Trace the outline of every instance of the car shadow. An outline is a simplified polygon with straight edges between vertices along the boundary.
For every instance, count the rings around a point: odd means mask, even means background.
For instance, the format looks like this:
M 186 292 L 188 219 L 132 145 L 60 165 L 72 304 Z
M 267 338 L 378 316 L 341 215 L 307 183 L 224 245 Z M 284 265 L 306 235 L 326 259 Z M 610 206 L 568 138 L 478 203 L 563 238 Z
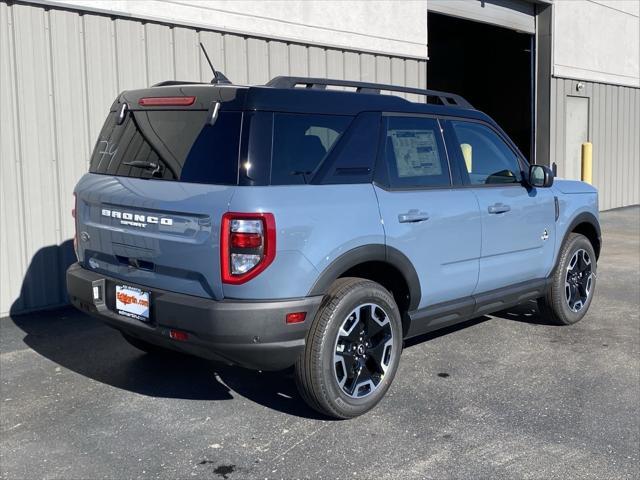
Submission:
M 118 332 L 97 320 L 70 307 L 52 311 L 12 316 L 10 320 L 26 334 L 22 340 L 28 347 L 49 360 L 69 370 L 96 381 L 121 389 L 148 396 L 208 401 L 230 400 L 239 395 L 266 407 L 292 415 L 306 418 L 327 419 L 306 405 L 298 393 L 290 371 L 270 372 L 258 372 L 172 352 L 162 355 L 147 354 L 128 344 Z
M 491 319 L 491 317 L 485 316 L 481 316 L 461 323 L 446 327 L 424 334 L 406 340 L 404 344 L 404 348 L 410 348 L 428 341 L 474 326 Z
M 525 323 L 539 325 L 555 325 L 542 315 L 538 309 L 536 300 L 530 300 L 520 305 L 504 310 L 492 314 L 492 317 L 500 318 Z
M 34 293 L 41 290 L 41 273 L 46 270 L 57 278 L 61 276 L 68 262 L 66 253 L 70 248 L 67 241 L 62 247 L 43 249 L 31 265 L 22 286 L 20 297 L 12 307 L 11 321 L 26 334 L 22 341 L 35 352 L 63 367 L 93 380 L 125 390 L 148 396 L 208 401 L 230 400 L 238 395 L 277 411 L 306 418 L 328 419 L 307 406 L 297 391 L 291 371 L 277 372 L 260 372 L 226 365 L 177 353 L 162 356 L 147 354 L 128 344 L 118 332 L 95 319 L 70 307 L 66 307 L 52 311 L 18 315 L 13 312 L 22 308 L 33 307 L 38 296 Z M 549 324 L 539 315 L 534 301 L 493 315 L 500 318 L 530 323 Z M 407 340 L 405 349 L 478 324 L 492 317 L 484 316 Z M 61 287 L 54 300 L 66 301 L 66 291 Z

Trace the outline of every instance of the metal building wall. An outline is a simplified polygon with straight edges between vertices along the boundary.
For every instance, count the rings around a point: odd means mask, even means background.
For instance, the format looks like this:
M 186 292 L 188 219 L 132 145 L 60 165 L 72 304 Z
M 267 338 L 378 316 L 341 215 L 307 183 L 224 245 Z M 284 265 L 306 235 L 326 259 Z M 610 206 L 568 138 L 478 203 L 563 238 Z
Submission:
M 578 92 L 576 88 L 577 80 L 573 80 L 553 77 L 551 81 L 550 160 L 558 165 L 558 176 L 564 175 L 565 135 L 565 106 L 567 96 L 581 96 L 589 98 L 589 140 L 593 145 L 593 183 L 599 190 L 600 209 L 604 210 L 640 203 L 640 89 L 629 87 L 582 81 L 585 86 L 583 91 Z
M 116 95 L 122 90 L 143 87 L 168 79 L 209 81 L 211 73 L 198 48 L 199 40 L 204 43 L 215 65 L 236 83 L 260 84 L 277 75 L 305 75 L 381 82 L 426 88 L 426 61 L 363 53 L 161 24 L 2 1 L 0 6 L 0 316 L 64 304 L 66 300 L 63 272 L 74 257 L 71 240 L 74 229 L 71 213 L 73 184 L 87 170 L 89 155 L 108 109 Z

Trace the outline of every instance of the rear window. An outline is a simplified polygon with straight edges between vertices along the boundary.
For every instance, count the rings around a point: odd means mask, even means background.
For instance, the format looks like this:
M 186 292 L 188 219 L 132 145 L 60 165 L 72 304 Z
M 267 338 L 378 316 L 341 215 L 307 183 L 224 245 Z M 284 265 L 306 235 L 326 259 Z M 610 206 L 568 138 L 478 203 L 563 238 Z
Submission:
M 116 125 L 116 113 L 111 112 L 101 132 L 91 159 L 90 172 L 95 173 L 138 178 L 173 180 L 186 182 L 236 185 L 238 180 L 238 157 L 242 117 L 241 112 L 221 112 L 213 126 L 206 122 L 207 112 L 191 110 L 151 110 L 147 111 L 130 111 L 122 125 Z
M 274 117 L 272 154 L 271 165 L 271 185 L 278 185 L 302 184 L 307 182 L 352 120 L 352 116 L 324 115 L 294 114 L 275 113 Z

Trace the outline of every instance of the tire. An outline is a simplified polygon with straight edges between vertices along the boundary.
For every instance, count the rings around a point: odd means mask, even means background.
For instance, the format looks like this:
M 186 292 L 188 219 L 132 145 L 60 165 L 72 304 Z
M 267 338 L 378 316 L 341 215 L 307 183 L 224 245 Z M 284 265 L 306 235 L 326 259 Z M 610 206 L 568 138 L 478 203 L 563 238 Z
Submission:
M 594 296 L 596 284 L 596 255 L 592 245 L 585 236 L 575 233 L 571 233 L 561 248 L 558 263 L 552 276 L 552 281 L 545 296 L 538 299 L 537 303 L 541 314 L 552 323 L 558 325 L 569 325 L 574 324 L 581 320 L 587 312 Z
M 123 332 L 120 332 L 124 338 L 129 344 L 142 351 L 148 354 L 159 356 L 180 355 L 180 353 L 145 341 L 135 337 L 129 335 Z
M 295 366 L 295 379 L 299 392 L 308 405 L 322 414 L 339 419 L 347 419 L 361 415 L 377 405 L 390 387 L 397 370 L 402 348 L 402 327 L 400 313 L 392 295 L 379 284 L 365 279 L 355 278 L 342 278 L 334 282 L 319 309 L 306 336 L 306 345 Z

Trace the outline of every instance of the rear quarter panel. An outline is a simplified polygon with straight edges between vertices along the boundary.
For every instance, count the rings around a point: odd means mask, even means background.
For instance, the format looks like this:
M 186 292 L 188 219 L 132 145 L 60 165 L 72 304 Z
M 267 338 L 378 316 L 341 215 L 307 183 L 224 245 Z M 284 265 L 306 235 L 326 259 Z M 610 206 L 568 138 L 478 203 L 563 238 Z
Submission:
M 377 201 L 372 184 L 355 184 L 351 185 L 299 185 L 256 187 L 238 187 L 229 205 L 229 212 L 269 212 L 274 214 L 277 232 L 275 260 L 267 269 L 255 278 L 242 285 L 223 285 L 224 296 L 228 298 L 247 299 L 276 299 L 302 297 L 308 294 L 321 272 L 326 268 L 340 255 L 359 246 L 373 244 L 384 245 L 384 233 L 380 218 Z

